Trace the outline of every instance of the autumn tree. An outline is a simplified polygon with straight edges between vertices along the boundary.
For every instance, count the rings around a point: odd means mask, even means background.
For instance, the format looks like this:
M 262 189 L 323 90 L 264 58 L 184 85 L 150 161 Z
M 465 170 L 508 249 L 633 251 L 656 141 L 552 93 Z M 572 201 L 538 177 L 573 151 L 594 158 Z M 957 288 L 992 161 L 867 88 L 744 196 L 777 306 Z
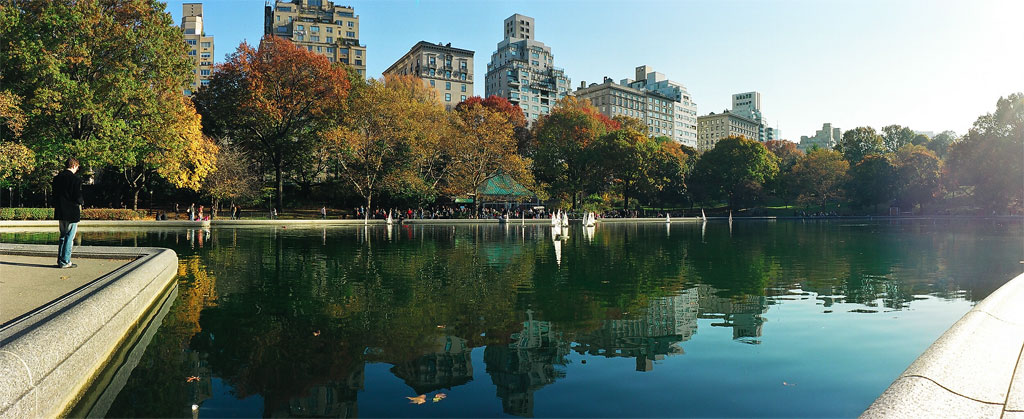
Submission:
M 716 142 L 715 147 L 701 155 L 694 170 L 694 183 L 699 183 L 709 199 L 725 199 L 730 208 L 736 208 L 741 204 L 747 204 L 758 199 L 765 182 L 771 181 L 779 172 L 777 158 L 767 150 L 762 143 L 742 137 L 732 136 Z
M 444 128 L 448 121 L 443 108 L 432 98 L 432 92 L 417 78 L 402 76 L 387 76 L 381 80 L 369 80 L 365 87 L 353 91 L 352 105 L 342 124 L 326 133 L 341 168 L 341 177 L 366 201 L 367 219 L 372 208 L 373 199 L 387 189 L 397 186 L 419 190 L 427 188 L 417 168 L 421 159 L 437 154 L 431 150 L 436 149 L 445 135 Z
M 534 168 L 537 181 L 547 185 L 552 196 L 568 200 L 574 208 L 578 207 L 583 197 L 597 191 L 604 184 L 601 148 L 598 140 L 606 133 L 620 127 L 618 123 L 599 113 L 589 102 L 569 96 L 558 101 L 550 114 L 541 118 L 536 124 L 534 130 Z
M 895 180 L 896 169 L 887 155 L 872 154 L 865 157 L 859 162 L 850 168 L 847 189 L 854 203 L 861 206 L 874 206 L 876 213 L 878 203 L 886 203 L 894 197 L 893 184 Z
M 941 190 L 941 161 L 927 148 L 910 144 L 897 151 L 895 159 L 896 173 L 894 184 L 898 200 L 912 208 L 918 204 L 922 206 L 934 199 Z
M 335 124 L 344 109 L 350 88 L 349 76 L 343 66 L 331 64 L 326 57 L 296 46 L 288 40 L 270 35 L 263 38 L 257 49 L 243 42 L 214 73 L 209 84 L 198 91 L 194 100 L 204 119 L 204 131 L 212 137 L 229 139 L 249 153 L 262 159 L 274 170 L 276 208 L 283 208 L 284 173 L 295 165 L 307 162 L 308 157 L 323 144 L 323 133 Z
M 881 154 L 887 151 L 882 136 L 878 135 L 874 129 L 870 127 L 859 127 L 844 132 L 841 139 L 837 143 L 833 150 L 841 153 L 847 161 L 853 164 L 857 163 L 865 156 L 872 154 Z
M 506 99 L 496 95 L 492 95 L 484 99 L 478 96 L 471 97 L 460 103 L 456 106 L 456 110 L 470 106 L 478 103 L 489 109 L 499 112 L 505 115 L 513 127 L 513 133 L 518 153 L 524 157 L 528 157 L 532 154 L 531 143 L 531 134 L 528 128 L 528 123 L 522 110 L 519 106 L 513 104 Z
M 971 188 L 972 198 L 977 205 L 989 212 L 1003 213 L 1012 205 L 1021 206 L 1024 202 L 1024 155 L 1024 93 L 1015 93 L 998 100 L 995 112 L 980 116 L 962 140 L 950 147 L 947 163 L 951 165 L 951 172 L 957 183 Z
M 934 153 L 941 159 L 945 159 L 948 153 L 949 148 L 960 138 L 954 131 L 948 130 L 939 133 L 929 140 L 925 146 Z
M 530 161 L 517 153 L 517 142 L 515 136 L 515 129 L 522 114 L 503 110 L 495 106 L 488 106 L 478 101 L 472 102 L 466 101 L 457 106 L 453 120 L 453 142 L 448 150 L 450 154 L 450 173 L 442 191 L 452 196 L 473 194 L 481 183 L 489 177 L 499 172 L 503 172 L 525 184 L 532 184 L 532 175 L 529 170 Z
M 849 163 L 843 159 L 841 154 L 832 150 L 818 149 L 812 151 L 795 163 L 791 170 L 795 188 L 799 194 L 799 200 L 805 202 L 814 202 L 824 207 L 830 200 L 835 201 L 843 195 L 843 187 L 846 180 Z
M 764 143 L 765 147 L 774 155 L 779 159 L 779 165 L 780 171 L 788 171 L 805 153 L 797 148 L 797 144 L 790 141 L 780 140 L 769 140 Z
M 202 189 L 212 198 L 214 212 L 218 209 L 221 201 L 226 200 L 232 205 L 237 203 L 250 202 L 256 199 L 260 196 L 262 182 L 252 169 L 253 165 L 248 156 L 237 147 L 229 144 L 220 144 L 216 155 L 217 161 L 216 171 L 205 179 Z
M 180 28 L 176 27 L 162 3 L 154 0 L 96 0 L 86 1 L 57 0 L 41 2 L 5 2 L 0 9 L 0 76 L 12 94 L 21 99 L 18 105 L 25 116 L 22 143 L 34 152 L 41 167 L 55 170 L 66 157 L 74 155 L 88 168 L 96 164 L 119 168 L 132 188 L 137 209 L 137 196 L 147 175 L 156 174 L 167 178 L 173 186 L 196 188 L 212 169 L 211 145 L 198 130 L 199 121 L 192 106 L 183 102 L 182 93 L 192 80 L 192 66 Z
M 651 200 L 662 204 L 679 204 L 688 200 L 687 184 L 689 172 L 696 154 L 696 150 L 686 147 L 667 137 L 659 137 L 654 139 L 657 148 L 653 154 L 652 166 L 648 173 L 651 179 L 652 187 L 649 192 Z

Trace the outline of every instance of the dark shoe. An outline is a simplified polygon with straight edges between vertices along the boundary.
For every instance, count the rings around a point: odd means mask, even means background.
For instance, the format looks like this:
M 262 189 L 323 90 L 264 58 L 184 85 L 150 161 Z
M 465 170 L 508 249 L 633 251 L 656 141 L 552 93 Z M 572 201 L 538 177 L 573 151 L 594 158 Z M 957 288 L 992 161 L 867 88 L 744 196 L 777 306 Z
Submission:
M 70 263 L 70 264 L 58 266 L 63 269 L 70 268 L 76 268 L 78 265 L 74 263 Z

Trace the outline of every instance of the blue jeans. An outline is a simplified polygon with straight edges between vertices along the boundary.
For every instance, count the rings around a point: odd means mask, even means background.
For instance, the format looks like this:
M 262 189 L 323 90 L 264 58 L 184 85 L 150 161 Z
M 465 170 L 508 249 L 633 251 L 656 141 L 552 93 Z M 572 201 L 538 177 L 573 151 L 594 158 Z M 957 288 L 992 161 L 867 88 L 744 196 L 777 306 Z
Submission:
M 59 223 L 60 237 L 58 243 L 58 253 L 57 260 L 58 266 L 64 266 L 69 265 L 72 251 L 72 247 L 77 228 L 77 223 L 73 222 L 69 222 L 61 220 Z

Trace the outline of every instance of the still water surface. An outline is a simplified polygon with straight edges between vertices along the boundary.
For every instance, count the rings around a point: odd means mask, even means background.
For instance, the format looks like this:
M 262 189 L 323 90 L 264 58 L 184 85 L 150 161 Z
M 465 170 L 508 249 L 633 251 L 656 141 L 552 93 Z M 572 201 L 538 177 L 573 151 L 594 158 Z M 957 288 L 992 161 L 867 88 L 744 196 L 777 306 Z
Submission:
M 84 245 L 168 246 L 179 253 L 178 297 L 107 415 L 117 417 L 190 417 L 195 403 L 200 417 L 307 416 L 402 416 L 673 417 L 856 416 L 872 402 L 905 367 L 974 304 L 1024 269 L 1024 227 L 1018 222 L 994 221 L 808 222 L 782 221 L 691 224 L 601 225 L 590 231 L 574 225 L 565 239 L 553 240 L 551 228 L 535 226 L 431 226 L 237 229 L 80 232 Z M 56 233 L 10 234 L 0 234 L 4 242 L 53 242 Z

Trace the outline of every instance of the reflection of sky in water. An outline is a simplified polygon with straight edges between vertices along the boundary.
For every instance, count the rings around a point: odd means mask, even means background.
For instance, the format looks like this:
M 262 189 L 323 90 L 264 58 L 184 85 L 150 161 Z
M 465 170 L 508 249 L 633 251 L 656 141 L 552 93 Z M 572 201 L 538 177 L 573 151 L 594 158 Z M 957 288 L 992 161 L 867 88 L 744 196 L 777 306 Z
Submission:
M 212 390 L 202 390 L 200 416 L 324 415 L 469 417 L 474 416 L 851 416 L 859 414 L 908 364 L 976 302 L 1021 270 L 1021 223 L 897 222 L 893 223 L 750 222 L 694 224 L 650 225 L 598 226 L 592 235 L 577 227 L 555 242 L 545 227 L 443 227 L 399 226 L 391 236 L 382 228 L 282 229 L 215 229 L 207 232 L 161 231 L 82 232 L 84 244 L 168 246 L 178 251 L 181 262 L 178 299 L 110 413 L 116 416 L 186 416 L 197 386 L 183 385 L 179 375 L 212 378 Z M 55 240 L 48 234 L 0 234 L 0 240 L 26 242 Z M 408 403 L 418 393 L 426 395 L 424 404 Z

